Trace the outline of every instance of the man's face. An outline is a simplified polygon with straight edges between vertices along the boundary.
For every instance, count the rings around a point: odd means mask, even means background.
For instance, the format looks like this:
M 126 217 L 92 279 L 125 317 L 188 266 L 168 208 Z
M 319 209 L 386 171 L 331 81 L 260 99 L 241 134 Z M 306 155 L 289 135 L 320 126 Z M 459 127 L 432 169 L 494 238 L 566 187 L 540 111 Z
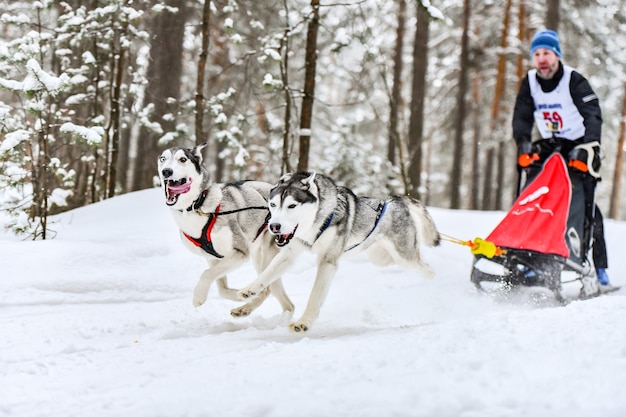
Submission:
M 538 48 L 533 55 L 533 62 L 537 70 L 537 74 L 544 79 L 549 79 L 553 78 L 557 71 L 559 67 L 559 58 L 552 50 L 544 48 Z

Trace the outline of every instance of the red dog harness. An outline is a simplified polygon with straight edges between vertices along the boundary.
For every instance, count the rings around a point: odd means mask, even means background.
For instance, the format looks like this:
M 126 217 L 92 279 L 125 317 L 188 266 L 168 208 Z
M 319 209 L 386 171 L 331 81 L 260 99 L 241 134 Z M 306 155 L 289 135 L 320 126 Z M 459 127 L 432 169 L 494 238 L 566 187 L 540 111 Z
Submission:
M 207 222 L 202 230 L 201 236 L 196 239 L 184 232 L 183 234 L 191 243 L 200 248 L 209 254 L 218 258 L 223 258 L 223 256 L 216 252 L 211 239 L 211 233 L 216 221 L 220 209 L 220 205 L 218 205 L 214 212 L 205 214 L 203 211 L 202 214 L 208 216 Z M 268 213 L 263 224 L 259 228 L 253 242 L 261 235 L 264 233 L 267 228 L 271 214 Z M 253 209 L 268 209 L 265 207 L 249 207 L 245 208 L 223 212 L 223 215 L 236 213 L 241 211 Z
M 211 238 L 211 232 L 216 222 L 218 213 L 219 213 L 220 205 L 218 205 L 214 213 L 208 213 L 208 220 L 202 230 L 201 236 L 197 239 L 190 236 L 187 233 L 183 232 L 183 235 L 193 244 L 197 247 L 202 249 L 209 254 L 214 256 L 217 258 L 223 258 L 223 255 L 218 254 L 215 250 Z

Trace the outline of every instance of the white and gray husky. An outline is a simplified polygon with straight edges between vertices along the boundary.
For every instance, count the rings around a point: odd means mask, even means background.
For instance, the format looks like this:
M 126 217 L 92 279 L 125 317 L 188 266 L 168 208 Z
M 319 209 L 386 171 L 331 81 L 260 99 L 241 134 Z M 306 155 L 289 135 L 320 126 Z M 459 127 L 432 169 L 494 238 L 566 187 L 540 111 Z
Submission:
M 208 171 L 203 165 L 201 150 L 206 145 L 199 145 L 192 149 L 176 147 L 164 150 L 158 159 L 158 170 L 166 202 L 180 231 L 181 240 L 191 251 L 206 258 L 210 267 L 202 273 L 194 291 L 193 304 L 198 307 L 205 302 L 211 284 L 216 280 L 220 296 L 235 301 L 240 301 L 238 293 L 227 285 L 226 274 L 239 267 L 251 258 L 257 273 L 261 272 L 278 252 L 273 236 L 266 232 L 269 217 L 267 207 L 271 184 L 257 181 L 218 184 L 211 181 Z M 294 306 L 286 295 L 279 277 L 275 277 L 267 291 L 259 291 L 259 297 L 238 308 L 231 310 L 233 316 L 239 317 L 248 315 L 264 301 L 270 291 L 278 300 L 283 310 L 292 313 Z
M 435 246 L 439 244 L 440 236 L 430 215 L 417 200 L 404 196 L 394 196 L 384 200 L 367 197 L 357 197 L 350 189 L 336 185 L 330 177 L 309 172 L 284 175 L 270 193 L 269 198 L 270 219 L 269 228 L 281 250 L 254 282 L 238 291 L 242 300 L 248 300 L 259 295 L 294 263 L 299 253 L 308 249 L 317 255 L 317 272 L 307 305 L 300 319 L 289 324 L 291 331 L 307 331 L 316 320 L 338 266 L 338 261 L 344 254 L 365 251 L 374 264 L 382 266 L 394 264 L 419 270 L 425 277 L 430 278 L 434 275 L 433 271 L 420 257 L 419 246 Z

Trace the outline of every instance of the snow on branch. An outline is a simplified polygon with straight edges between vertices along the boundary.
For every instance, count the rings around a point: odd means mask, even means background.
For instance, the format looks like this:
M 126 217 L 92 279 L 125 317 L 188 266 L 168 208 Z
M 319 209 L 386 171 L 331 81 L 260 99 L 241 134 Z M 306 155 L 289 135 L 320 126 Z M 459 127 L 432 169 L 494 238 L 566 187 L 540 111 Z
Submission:
M 29 140 L 30 136 L 30 132 L 28 130 L 20 129 L 13 132 L 6 134 L 4 138 L 0 144 L 0 155 L 1 155 L 13 149 L 23 142 Z
M 104 130 L 101 126 L 96 126 L 89 128 L 84 126 L 80 126 L 70 122 L 66 122 L 60 127 L 60 131 L 64 133 L 68 133 L 76 135 L 80 137 L 86 141 L 90 145 L 97 145 L 102 142 L 102 138 L 104 134 Z
M 27 62 L 26 67 L 28 74 L 22 82 L 0 78 L 0 87 L 13 91 L 31 93 L 45 91 L 51 95 L 55 95 L 65 87 L 69 82 L 69 77 L 66 73 L 62 74 L 58 77 L 51 75 L 44 71 L 35 59 L 31 59 Z

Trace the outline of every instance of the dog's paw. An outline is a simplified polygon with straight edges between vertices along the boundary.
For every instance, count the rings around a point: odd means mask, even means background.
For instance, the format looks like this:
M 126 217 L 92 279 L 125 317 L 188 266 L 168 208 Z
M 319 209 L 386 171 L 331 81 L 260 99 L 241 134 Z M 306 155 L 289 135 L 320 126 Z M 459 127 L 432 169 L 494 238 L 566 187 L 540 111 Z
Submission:
M 425 279 L 432 280 L 435 276 L 435 271 L 429 265 L 425 264 L 423 264 L 421 270 L 422 275 Z
M 297 333 L 304 332 L 308 331 L 310 327 L 308 323 L 302 322 L 294 322 L 289 324 L 289 330 Z
M 238 295 L 239 299 L 245 301 L 256 297 L 262 292 L 264 288 L 260 286 L 248 286 L 238 291 Z
M 194 293 L 192 301 L 194 307 L 198 307 L 202 305 L 206 302 L 207 298 L 207 293 L 205 292 L 195 290 Z
M 247 304 L 240 307 L 231 310 L 230 313 L 232 317 L 239 318 L 246 317 L 250 315 L 252 313 L 253 309 Z

